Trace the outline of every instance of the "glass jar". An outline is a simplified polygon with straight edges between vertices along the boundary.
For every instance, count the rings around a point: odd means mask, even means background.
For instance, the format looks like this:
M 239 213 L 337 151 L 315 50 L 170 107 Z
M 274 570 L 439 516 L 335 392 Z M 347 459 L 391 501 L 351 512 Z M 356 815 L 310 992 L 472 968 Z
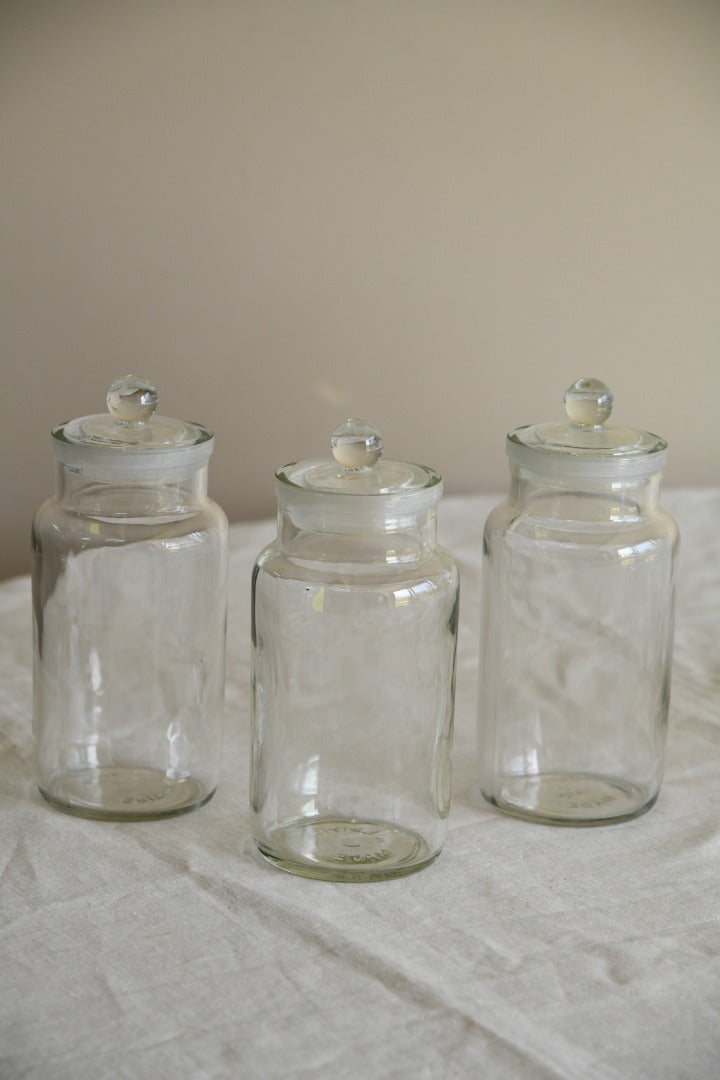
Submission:
M 479 758 L 482 793 L 497 808 L 523 818 L 559 825 L 592 825 L 632 818 L 654 805 L 662 779 L 670 688 L 677 527 L 658 505 L 661 472 L 666 459 L 666 442 L 649 432 L 604 426 L 612 410 L 612 394 L 598 379 L 580 379 L 565 394 L 567 421 L 519 428 L 507 437 L 512 485 L 508 499 L 489 515 L 484 538 Z
M 161 817 L 193 809 L 210 799 L 218 782 L 223 705 L 226 602 L 227 523 L 222 510 L 207 497 L 207 464 L 213 448 L 212 434 L 202 426 L 155 415 L 158 394 L 149 382 L 130 376 L 115 382 L 106 397 L 110 413 L 76 419 L 53 429 L 51 442 L 57 462 L 56 494 L 41 506 L 33 523 L 34 721 L 38 781 L 42 796 L 60 809 L 86 817 L 123 820 Z
M 436 514 L 442 479 L 431 468 L 379 459 L 383 445 L 378 432 L 364 421 L 350 420 L 332 435 L 334 458 L 290 464 L 277 472 L 278 538 L 259 555 L 254 571 L 252 633 L 254 706 L 251 795 L 253 833 L 260 852 L 283 869 L 314 878 L 357 881 L 382 879 L 410 873 L 432 862 L 442 849 L 449 806 L 459 576 L 452 560 L 436 543 Z

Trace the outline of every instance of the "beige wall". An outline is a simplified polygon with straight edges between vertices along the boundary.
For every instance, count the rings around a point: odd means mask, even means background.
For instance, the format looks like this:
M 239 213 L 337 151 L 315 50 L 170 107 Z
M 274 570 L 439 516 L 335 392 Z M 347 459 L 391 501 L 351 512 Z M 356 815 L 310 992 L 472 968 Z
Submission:
M 603 376 L 615 391 L 617 419 L 661 432 L 671 443 L 668 484 L 718 482 L 716 417 L 720 385 L 720 4 L 713 0 L 288 0 L 6 0 L 0 7 L 0 363 L 2 367 L 3 534 L 0 575 L 26 571 L 29 519 L 53 482 L 47 430 L 62 419 L 103 409 L 106 387 L 117 375 L 138 370 L 158 383 L 163 411 L 205 421 L 217 431 L 211 489 L 233 520 L 272 513 L 274 468 L 290 459 L 324 453 L 332 428 L 347 415 L 367 415 L 383 429 L 387 455 L 431 462 L 445 474 L 448 492 L 499 490 L 505 486 L 504 435 L 509 426 L 558 416 L 565 385 L 583 373 Z

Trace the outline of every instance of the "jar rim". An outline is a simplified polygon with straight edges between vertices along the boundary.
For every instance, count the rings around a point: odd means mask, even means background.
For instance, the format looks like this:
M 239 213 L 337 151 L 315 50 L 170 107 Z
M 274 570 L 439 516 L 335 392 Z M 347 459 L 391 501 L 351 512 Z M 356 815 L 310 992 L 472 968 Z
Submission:
M 649 476 L 662 471 L 667 459 L 667 442 L 651 433 L 653 443 L 631 453 L 625 448 L 608 448 L 601 452 L 596 449 L 564 446 L 560 447 L 531 442 L 521 435 L 536 429 L 520 428 L 508 434 L 506 441 L 506 451 L 510 461 L 537 474 L 556 477 L 597 478 L 605 477 L 612 478 Z

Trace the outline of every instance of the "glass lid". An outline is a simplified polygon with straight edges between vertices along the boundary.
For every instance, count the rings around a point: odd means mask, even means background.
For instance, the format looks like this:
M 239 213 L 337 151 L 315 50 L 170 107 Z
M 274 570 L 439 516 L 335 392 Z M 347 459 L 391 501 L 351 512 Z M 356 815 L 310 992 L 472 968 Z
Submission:
M 108 412 L 74 419 L 58 426 L 51 432 L 54 453 L 64 464 L 81 469 L 94 467 L 114 473 L 162 469 L 182 469 L 198 467 L 207 461 L 213 449 L 213 434 L 202 425 L 156 414 L 158 393 L 154 385 L 144 378 L 128 375 L 114 382 L 107 393 Z
M 276 486 L 279 499 L 284 503 L 323 506 L 331 512 L 364 513 L 396 507 L 412 512 L 436 503 L 442 493 L 442 479 L 434 469 L 421 465 L 382 459 L 383 441 L 379 431 L 365 419 L 348 419 L 333 432 L 331 443 L 333 458 L 313 459 L 289 464 L 276 472 Z
M 651 432 L 625 427 L 606 425 L 613 408 L 613 394 L 603 382 L 595 378 L 580 378 L 568 388 L 564 396 L 566 420 L 519 427 L 507 436 L 507 453 L 512 462 L 547 474 L 599 476 L 626 475 L 641 476 L 659 472 L 665 464 L 667 445 L 663 439 Z
M 353 496 L 405 494 L 429 488 L 441 482 L 440 476 L 431 468 L 407 463 L 381 459 L 383 442 L 379 431 L 364 419 L 349 419 L 333 432 L 331 443 L 333 459 L 313 459 L 287 465 L 276 474 L 279 480 L 301 488 L 323 493 Z

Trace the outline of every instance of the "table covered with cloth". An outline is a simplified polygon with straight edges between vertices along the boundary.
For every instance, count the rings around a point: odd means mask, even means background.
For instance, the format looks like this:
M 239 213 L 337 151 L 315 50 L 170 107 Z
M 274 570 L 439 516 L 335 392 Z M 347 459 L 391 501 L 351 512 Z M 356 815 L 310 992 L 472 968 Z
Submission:
M 681 548 L 669 738 L 664 782 L 656 807 L 634 821 L 595 828 L 557 828 L 505 817 L 482 801 L 477 788 L 475 750 L 482 527 L 495 498 L 450 497 L 441 502 L 439 537 L 457 560 L 462 579 L 452 806 L 444 852 L 432 866 L 407 878 L 364 884 L 330 883 L 287 875 L 257 855 L 249 829 L 248 762 L 250 739 L 250 576 L 255 555 L 275 534 L 273 521 L 235 525 L 230 532 L 230 587 L 223 773 L 217 793 L 204 808 L 181 817 L 137 823 L 87 821 L 52 809 L 38 794 L 33 778 L 30 580 L 24 577 L 0 584 L 0 1077 L 93 1080 L 160 1078 L 473 1077 L 557 1080 L 700 1080 L 720 1077 L 720 489 L 667 491 L 663 503 L 681 527 Z

